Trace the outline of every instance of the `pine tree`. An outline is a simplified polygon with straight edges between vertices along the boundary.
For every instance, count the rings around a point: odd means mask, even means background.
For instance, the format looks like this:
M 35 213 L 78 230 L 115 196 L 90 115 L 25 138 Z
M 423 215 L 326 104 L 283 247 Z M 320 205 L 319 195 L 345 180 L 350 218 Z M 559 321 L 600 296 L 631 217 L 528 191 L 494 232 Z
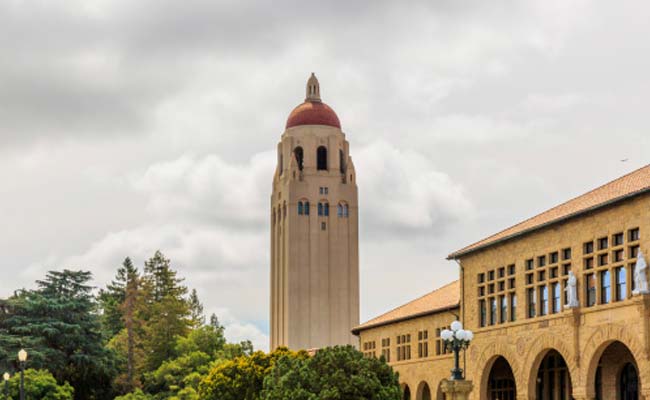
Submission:
M 195 329 L 205 325 L 205 317 L 203 313 L 204 309 L 202 304 L 199 299 L 196 289 L 192 289 L 190 296 L 188 300 L 188 304 L 190 312 L 190 316 L 191 326 Z
M 112 337 L 119 333 L 124 327 L 124 322 L 122 316 L 121 306 L 125 300 L 128 280 L 131 275 L 138 274 L 137 268 L 134 267 L 131 260 L 128 256 L 123 262 L 122 266 L 118 268 L 115 279 L 103 289 L 99 293 L 98 298 L 100 306 L 103 312 L 102 319 L 102 324 L 108 336 Z
M 191 324 L 189 304 L 184 297 L 187 293 L 187 287 L 182 284 L 183 280 L 177 277 L 177 272 L 170 267 L 170 260 L 165 258 L 161 252 L 157 251 L 145 264 L 143 280 L 143 288 L 146 299 L 146 309 L 143 313 L 144 318 L 146 366 L 148 371 L 154 371 L 161 365 L 163 361 L 173 356 L 173 349 L 177 337 L 187 335 Z
M 137 386 L 135 382 L 135 362 L 136 348 L 141 342 L 141 335 L 142 321 L 138 315 L 138 311 L 141 306 L 142 295 L 140 285 L 140 277 L 137 270 L 132 270 L 127 275 L 127 281 L 125 293 L 125 298 L 120 308 L 121 313 L 127 336 L 127 364 L 126 383 L 128 391 L 134 390 Z

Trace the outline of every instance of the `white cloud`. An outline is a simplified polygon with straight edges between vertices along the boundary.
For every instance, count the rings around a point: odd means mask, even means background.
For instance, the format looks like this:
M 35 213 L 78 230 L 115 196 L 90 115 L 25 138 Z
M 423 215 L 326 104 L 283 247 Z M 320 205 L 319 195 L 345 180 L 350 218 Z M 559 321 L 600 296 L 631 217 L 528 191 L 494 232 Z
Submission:
M 148 210 L 157 217 L 165 219 L 190 218 L 203 222 L 218 222 L 261 225 L 268 219 L 268 200 L 275 163 L 275 152 L 256 153 L 246 164 L 229 164 L 216 155 L 210 155 L 200 158 L 185 155 L 173 161 L 156 163 L 148 168 L 144 175 L 133 179 L 134 187 L 146 194 L 149 199 Z
M 430 230 L 438 232 L 444 231 L 447 225 L 471 217 L 472 207 L 461 186 L 453 182 L 448 175 L 437 170 L 432 162 L 422 155 L 412 150 L 401 150 L 384 141 L 377 141 L 354 151 L 355 167 L 359 175 L 361 217 L 364 224 L 368 226 L 367 233 L 371 235 L 383 234 L 390 235 L 394 232 L 410 231 L 415 233 Z

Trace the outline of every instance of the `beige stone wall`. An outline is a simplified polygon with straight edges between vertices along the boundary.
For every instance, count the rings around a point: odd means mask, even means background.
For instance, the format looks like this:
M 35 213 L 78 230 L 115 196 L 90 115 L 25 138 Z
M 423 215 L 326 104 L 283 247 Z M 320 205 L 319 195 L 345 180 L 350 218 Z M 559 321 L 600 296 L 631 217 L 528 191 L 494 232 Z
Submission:
M 603 400 L 618 400 L 617 385 L 623 365 L 632 361 L 639 373 L 641 398 L 650 399 L 650 295 L 632 297 L 631 286 L 633 278 L 630 266 L 637 261 L 628 251 L 629 246 L 639 246 L 646 255 L 650 253 L 650 195 L 643 195 L 557 225 L 532 233 L 461 258 L 462 319 L 466 328 L 475 332 L 475 339 L 467 352 L 467 377 L 475 382 L 470 399 L 488 399 L 487 391 L 489 374 L 492 366 L 498 357 L 504 357 L 512 368 L 517 390 L 517 399 L 536 399 L 536 379 L 541 362 L 549 351 L 555 350 L 564 358 L 570 375 L 573 397 L 578 400 L 595 398 L 596 371 L 602 356 L 602 376 Z M 571 269 L 577 276 L 580 307 L 573 309 L 562 307 L 558 313 L 527 318 L 526 296 L 527 280 L 526 260 L 544 255 L 548 256 L 567 248 L 571 248 Z M 585 274 L 591 272 L 585 267 L 584 242 L 594 241 L 596 257 L 598 253 L 596 240 L 607 236 L 610 242 L 607 250 L 600 252 L 609 254 L 605 270 L 622 264 L 628 267 L 626 296 L 624 300 L 586 307 Z M 515 277 L 514 293 L 517 297 L 516 320 L 485 327 L 480 326 L 478 274 L 495 270 L 495 284 L 499 281 L 497 270 L 504 266 L 504 292 L 508 292 L 510 278 Z M 436 399 L 439 382 L 448 375 L 453 362 L 450 355 L 422 360 L 415 358 L 407 362 L 390 362 L 400 374 L 400 382 L 410 387 L 411 399 L 419 400 L 417 388 L 425 380 L 431 388 L 432 398 Z M 435 328 L 442 322 L 449 324 L 454 317 L 442 314 L 395 323 L 361 332 L 360 343 L 377 340 L 377 350 L 380 355 L 379 343 L 382 337 L 394 337 L 408 331 L 413 335 L 422 327 Z M 626 235 L 623 246 L 625 253 L 622 261 L 614 262 L 613 257 L 612 236 L 620 232 Z M 533 267 L 533 287 L 538 287 L 537 274 L 542 270 L 550 274 L 548 262 L 544 268 Z M 640 234 L 640 241 L 629 242 L 627 235 L 630 229 L 637 229 Z M 566 276 L 559 270 L 557 281 L 563 282 Z M 508 265 L 514 265 L 514 275 L 508 276 Z M 601 293 L 599 287 L 595 295 L 600 304 Z M 615 285 L 612 275 L 612 294 Z M 562 267 L 563 261 L 559 260 L 558 267 Z
M 639 228 L 640 238 L 638 245 L 647 254 L 650 235 L 650 198 L 645 195 L 588 215 L 461 258 L 463 286 L 463 317 L 466 327 L 475 332 L 475 340 L 468 354 L 469 365 L 468 376 L 475 381 L 476 389 L 472 399 L 485 399 L 488 375 L 491 365 L 498 356 L 504 356 L 513 368 L 519 399 L 534 399 L 536 374 L 542 358 L 551 349 L 557 350 L 564 358 L 570 370 L 574 398 L 593 398 L 596 367 L 601 355 L 608 345 L 616 341 L 622 342 L 632 353 L 639 369 L 643 393 L 650 394 L 649 333 L 648 296 L 631 296 L 630 286 L 633 278 L 629 266 L 636 261 L 627 251 L 628 238 L 626 237 L 624 261 L 613 263 L 611 236 L 622 231 L 626 236 L 630 229 Z M 580 307 L 576 309 L 563 309 L 557 314 L 527 318 L 526 289 L 526 260 L 559 251 L 571 247 L 571 269 L 577 276 Z M 614 264 L 628 266 L 627 283 L 627 299 L 586 308 L 585 274 L 591 272 L 584 267 L 583 243 L 609 237 L 609 252 L 608 267 Z M 516 321 L 492 326 L 480 327 L 478 275 L 511 264 L 515 265 L 517 304 Z M 598 285 L 596 297 L 600 303 L 601 292 Z M 612 275 L 612 289 L 616 285 Z M 538 274 L 537 266 L 532 273 Z
M 436 336 L 437 329 L 448 327 L 460 312 L 459 308 L 373 328 L 368 329 L 360 332 L 359 337 L 360 349 L 367 354 L 371 351 L 364 351 L 364 343 L 375 343 L 375 356 L 380 357 L 384 348 L 381 340 L 390 339 L 390 359 L 389 363 L 399 375 L 399 379 L 403 390 L 408 386 L 412 399 L 421 398 L 423 387 L 426 382 L 430 390 L 432 400 L 441 399 L 442 394 L 438 387 L 443 379 L 450 377 L 453 366 L 453 356 L 449 353 L 436 354 L 438 338 Z M 411 356 L 410 360 L 397 360 L 397 338 L 404 335 L 410 335 L 411 339 L 409 344 Z M 419 357 L 419 344 L 424 342 L 428 343 L 428 357 Z M 418 333 L 427 330 L 429 339 L 422 341 L 418 340 Z
M 357 344 L 357 339 L 349 331 L 359 323 L 358 228 L 358 203 L 355 171 L 349 153 L 349 145 L 340 129 L 324 126 L 299 126 L 286 130 L 278 147 L 278 166 L 274 179 L 271 205 L 271 348 L 284 345 L 294 349 L 309 349 L 338 344 Z M 328 170 L 318 170 L 316 153 L 319 145 L 328 149 Z M 298 145 L 304 150 L 304 168 L 300 171 L 293 154 Z M 310 215 L 298 215 L 298 202 L 310 201 Z M 318 202 L 329 202 L 329 216 L 318 216 Z M 348 217 L 338 216 L 338 204 L 347 204 Z M 342 151 L 345 173 L 341 171 L 341 153 Z M 321 188 L 327 188 L 327 193 L 321 193 Z

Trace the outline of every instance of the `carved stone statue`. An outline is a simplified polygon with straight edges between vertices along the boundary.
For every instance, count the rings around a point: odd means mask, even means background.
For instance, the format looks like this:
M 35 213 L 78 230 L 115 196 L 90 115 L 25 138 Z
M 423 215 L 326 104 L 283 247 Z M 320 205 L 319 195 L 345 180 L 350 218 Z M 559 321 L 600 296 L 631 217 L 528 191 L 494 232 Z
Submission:
M 568 301 L 566 305 L 567 308 L 574 308 L 579 307 L 578 295 L 577 290 L 577 278 L 571 270 L 569 273 L 568 284 L 565 290 L 567 291 L 567 299 Z
M 639 250 L 635 267 L 634 274 L 635 289 L 632 293 L 633 295 L 644 294 L 650 293 L 649 289 L 648 284 L 647 272 L 648 266 L 644 257 L 643 253 Z

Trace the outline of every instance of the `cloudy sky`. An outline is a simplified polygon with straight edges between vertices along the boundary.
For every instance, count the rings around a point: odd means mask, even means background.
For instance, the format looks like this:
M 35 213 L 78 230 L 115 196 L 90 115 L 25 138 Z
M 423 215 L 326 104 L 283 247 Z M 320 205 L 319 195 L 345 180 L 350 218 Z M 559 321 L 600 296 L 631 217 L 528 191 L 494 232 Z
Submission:
M 304 84 L 312 70 L 320 77 L 322 98 L 336 110 L 351 144 L 360 193 L 361 316 L 364 320 L 455 279 L 457 267 L 444 256 L 456 249 L 647 163 L 650 133 L 647 108 L 650 103 L 650 3 L 621 1 L 501 1 L 319 2 L 249 1 L 85 0 L 60 2 L 5 0 L 0 5 L 0 297 L 19 287 L 29 287 L 49 269 L 65 267 L 91 269 L 99 286 L 109 280 L 125 255 L 141 263 L 159 248 L 171 259 L 189 286 L 197 288 L 207 310 L 219 314 L 232 341 L 250 337 L 259 348 L 268 347 L 268 208 L 275 149 L 289 111 L 304 98 Z

